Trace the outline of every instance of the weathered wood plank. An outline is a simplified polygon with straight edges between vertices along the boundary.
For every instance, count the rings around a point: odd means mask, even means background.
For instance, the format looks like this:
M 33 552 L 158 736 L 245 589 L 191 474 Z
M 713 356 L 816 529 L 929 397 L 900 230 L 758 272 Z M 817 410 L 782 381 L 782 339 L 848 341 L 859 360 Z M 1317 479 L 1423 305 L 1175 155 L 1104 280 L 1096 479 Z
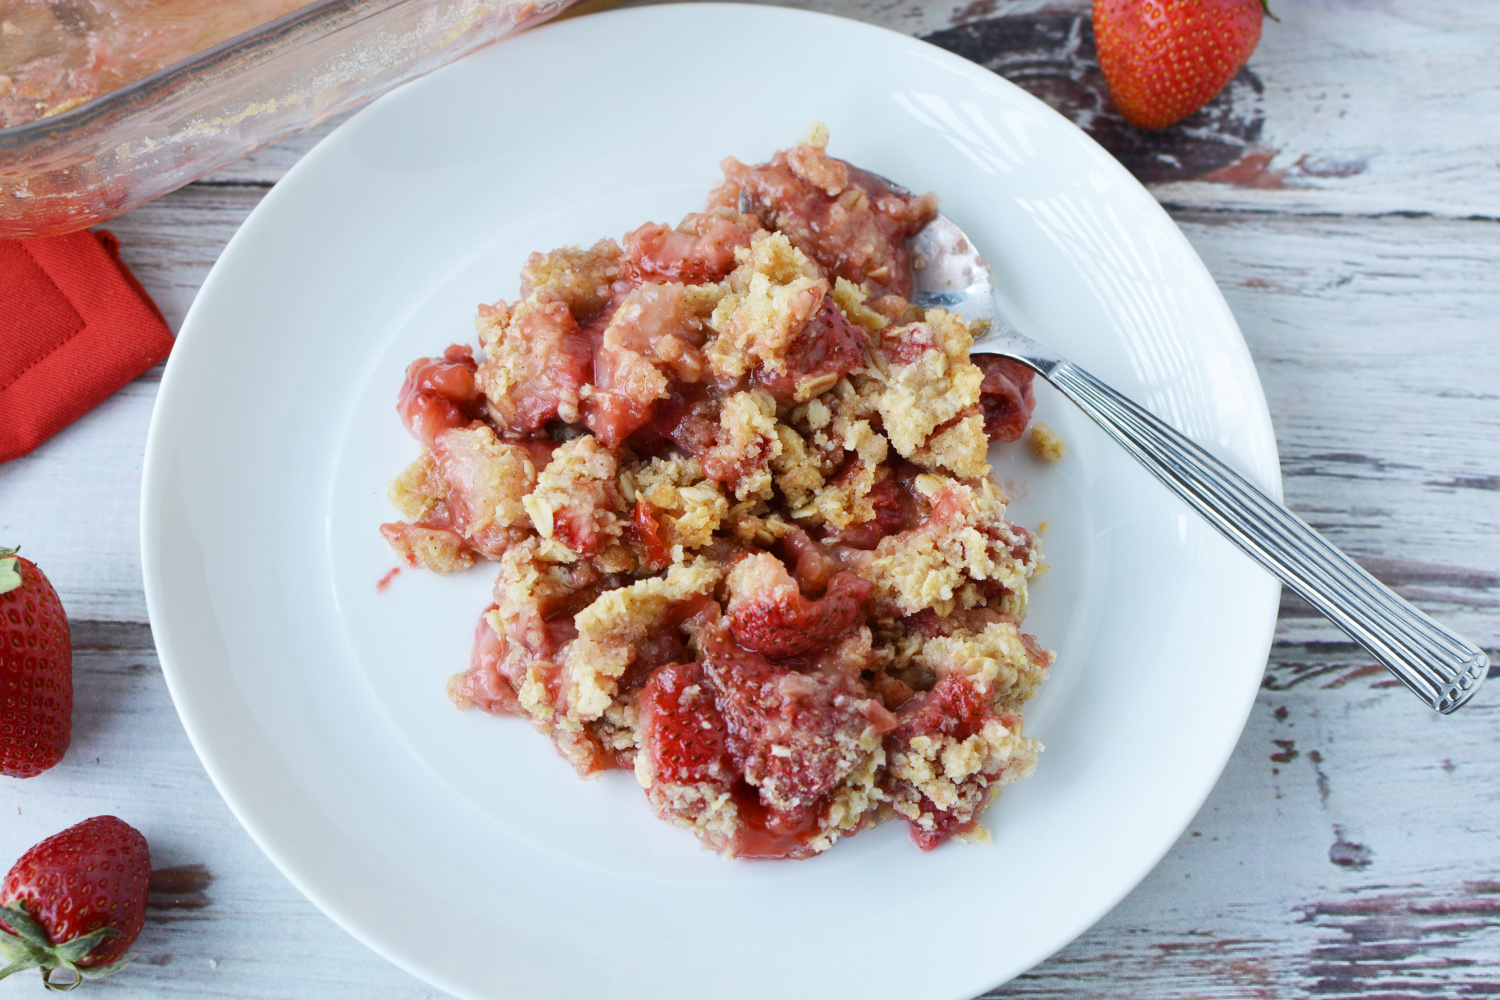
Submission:
M 222 185 L 201 183 L 190 186 L 109 222 L 105 227 L 119 237 L 121 257 L 153 297 L 172 330 L 176 333 L 205 277 L 232 236 L 269 189 L 266 184 Z
M 1041 97 L 1093 135 L 1150 185 L 1159 199 L 1172 206 L 1356 214 L 1411 212 L 1460 217 L 1497 217 L 1494 164 L 1500 140 L 1500 76 L 1493 71 L 1493 52 L 1500 37 L 1500 9 L 1453 0 L 1372 5 L 1339 3 L 1277 5 L 1279 23 L 1267 21 L 1257 52 L 1226 92 L 1188 120 L 1152 134 L 1125 125 L 1111 106 L 1097 66 L 1086 0 L 1039 4 L 977 0 L 949 14 L 955 25 L 918 29 L 928 39 L 996 70 Z M 891 11 L 889 26 L 905 30 L 910 11 Z
M 75 701 L 73 743 L 61 764 L 26 782 L 0 778 L 0 862 L 5 867 L 30 844 L 94 814 L 115 814 L 135 826 L 147 836 L 155 869 L 179 869 L 157 880 L 133 966 L 116 977 L 87 986 L 94 995 L 126 997 L 283 998 L 339 995 L 410 1000 L 437 993 L 373 954 L 331 922 L 286 881 L 240 827 L 200 766 L 171 704 L 146 624 L 74 620 Z M 33 997 L 42 992 L 33 972 L 0 981 L 0 997 Z M 202 866 L 201 871 L 180 871 L 185 866 Z
M 1275 423 L 1288 501 L 1294 510 L 1414 601 L 1492 649 L 1500 643 L 1500 446 L 1500 350 L 1500 316 L 1488 302 L 1500 262 L 1500 227 L 1492 223 L 1408 219 L 1248 218 L 1212 213 L 1183 213 L 1178 218 L 1227 296 L 1255 357 Z M 1295 642 L 1343 639 L 1317 617 L 1294 617 L 1283 623 L 1285 637 Z
M 1463 0 L 1407 0 L 1373 6 L 1349 2 L 1277 5 L 1280 22 L 1267 22 L 1259 49 L 1228 91 L 1186 122 L 1152 134 L 1125 124 L 1111 107 L 1094 54 L 1088 0 L 973 0 L 963 4 L 900 0 L 814 0 L 795 5 L 847 16 L 923 37 L 993 69 L 1036 94 L 1092 134 L 1149 184 L 1163 202 L 1177 207 L 1357 214 L 1424 213 L 1453 217 L 1497 217 L 1495 162 L 1500 159 L 1500 74 L 1495 73 L 1493 53 L 1500 47 L 1500 7 Z M 216 183 L 273 182 L 332 126 L 328 124 L 267 149 L 210 177 Z
M 80 617 L 146 622 L 139 556 L 140 469 L 151 412 L 162 370 L 158 365 L 32 453 L 0 466 L 0 537 L 19 539 L 28 554 L 47 570 L 71 614 Z M 268 189 L 264 185 L 239 186 L 192 185 L 118 218 L 107 227 L 121 239 L 121 256 L 155 300 L 175 333 L 200 285 L 230 237 Z

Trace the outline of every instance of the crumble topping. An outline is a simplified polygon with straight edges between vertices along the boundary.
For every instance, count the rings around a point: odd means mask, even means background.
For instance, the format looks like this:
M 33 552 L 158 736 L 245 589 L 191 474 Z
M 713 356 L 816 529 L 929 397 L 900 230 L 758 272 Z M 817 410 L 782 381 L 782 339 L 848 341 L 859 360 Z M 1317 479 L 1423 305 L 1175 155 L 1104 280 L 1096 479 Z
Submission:
M 664 577 L 639 580 L 632 584 L 605 592 L 575 616 L 578 635 L 567 651 L 568 685 L 563 694 L 570 718 L 588 722 L 601 717 L 615 700 L 617 681 L 636 658 L 639 645 L 664 624 L 663 620 L 672 606 L 694 596 L 710 593 L 723 572 L 714 562 L 699 558 L 688 564 L 674 564 Z
M 577 247 L 563 247 L 547 253 L 534 252 L 529 257 L 520 274 L 520 293 L 523 300 L 539 290 L 565 303 L 572 314 L 584 321 L 593 318 L 607 305 L 611 297 L 613 283 L 619 275 L 619 262 L 622 252 L 615 240 L 605 238 L 586 251 Z
M 796 334 L 807 325 L 829 291 L 829 286 L 809 259 L 778 232 L 761 236 L 735 254 L 740 264 L 727 278 L 728 293 L 718 304 L 713 315 L 714 327 L 720 332 L 710 357 L 716 375 L 738 376 L 747 373 L 758 361 L 777 373 L 787 373 L 786 352 Z
M 387 493 L 389 501 L 403 517 L 411 521 L 419 521 L 431 514 L 439 502 L 445 500 L 450 489 L 449 485 L 439 472 L 430 450 L 424 447 L 419 458 L 413 461 L 403 472 L 390 482 Z
M 654 813 L 725 857 L 807 858 L 885 818 L 903 818 L 919 847 L 986 837 L 978 817 L 1003 786 L 1031 773 L 1041 746 L 1023 734 L 1022 708 L 1044 679 L 1053 657 L 1020 629 L 1030 580 L 1042 571 L 1037 536 L 1006 520 L 1006 498 L 989 474 L 988 443 L 1020 438 L 1033 408 L 1030 371 L 1005 359 L 970 356 L 974 328 L 945 310 L 914 308 L 907 239 L 935 215 L 936 198 L 902 194 L 876 176 L 826 154 L 827 130 L 816 126 L 804 143 L 753 167 L 726 159 L 724 183 L 674 228 L 651 222 L 615 240 L 530 255 L 515 299 L 478 307 L 479 355 L 460 343 L 410 365 L 397 408 L 422 450 L 388 490 L 403 520 L 380 528 L 404 562 L 447 574 L 487 560 L 498 566 L 492 601 L 477 623 L 469 667 L 448 682 L 456 706 L 525 717 L 584 778 L 615 768 L 634 772 Z M 1038 424 L 1031 437 L 1038 450 L 1060 440 Z
M 619 537 L 623 527 L 615 510 L 617 458 L 591 435 L 585 434 L 558 447 L 549 463 L 537 479 L 535 489 L 525 496 L 522 503 L 538 535 L 548 542 L 544 551 L 562 561 L 572 561 L 579 556 L 594 555 L 609 541 Z
M 682 562 L 685 552 L 708 545 L 728 514 L 729 504 L 717 482 L 706 478 L 696 457 L 655 458 L 620 473 L 620 488 L 627 501 L 637 505 L 637 522 L 648 518 L 654 525 L 672 563 Z
M 991 603 L 995 589 L 1000 591 L 999 609 L 1021 618 L 1024 614 L 1026 584 L 1035 571 L 1038 554 L 1034 539 L 1004 519 L 1004 497 L 991 481 L 984 481 L 977 487 L 936 475 L 926 474 L 916 478 L 915 489 L 931 500 L 931 516 L 916 527 L 881 538 L 869 569 L 877 598 L 889 602 L 901 614 L 913 614 L 929 608 L 946 617 L 956 606 L 967 609 L 981 603 Z M 990 587 L 967 586 L 981 581 Z
M 462 538 L 452 531 L 424 527 L 420 525 L 401 525 L 400 527 L 383 530 L 383 534 L 394 550 L 405 562 L 412 566 L 431 570 L 441 575 L 472 568 L 475 561 L 472 552 L 465 549 Z
M 1067 447 L 1065 440 L 1043 422 L 1037 421 L 1031 425 L 1031 442 L 1033 450 L 1040 458 L 1054 462 L 1061 460 L 1066 455 Z
M 965 324 L 939 309 L 928 310 L 924 321 L 884 331 L 883 338 L 890 363 L 886 378 L 886 387 L 877 405 L 892 444 L 903 457 L 911 458 L 936 429 L 979 405 L 983 372 L 967 358 L 972 339 Z
M 723 400 L 720 409 L 717 443 L 704 456 L 704 466 L 713 478 L 732 485 L 736 500 L 754 499 L 767 500 L 772 499 L 770 461 L 780 454 L 781 442 L 776 430 L 776 402 L 763 390 L 734 393 Z

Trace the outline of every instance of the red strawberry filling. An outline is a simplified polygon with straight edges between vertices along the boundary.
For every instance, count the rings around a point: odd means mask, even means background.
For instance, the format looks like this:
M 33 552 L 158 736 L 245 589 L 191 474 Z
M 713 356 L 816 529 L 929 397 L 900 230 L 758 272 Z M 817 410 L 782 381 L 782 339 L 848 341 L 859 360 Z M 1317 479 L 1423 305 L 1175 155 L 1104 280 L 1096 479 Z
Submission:
M 978 735 L 986 722 L 992 719 L 1004 724 L 1008 718 L 994 711 L 989 695 L 962 677 L 951 675 L 940 680 L 930 692 L 917 694 L 898 712 L 899 724 L 888 740 L 892 755 L 911 751 L 913 740 L 921 738 L 952 747 Z M 912 840 L 923 850 L 931 850 L 956 834 L 973 827 L 978 810 L 985 804 L 985 790 L 989 783 L 985 775 L 978 773 L 964 778 L 953 801 L 940 806 L 921 788 L 899 778 L 887 777 L 888 792 L 916 798 L 920 818 L 909 820 Z M 1015 715 L 1009 717 L 1014 725 Z
M 728 172 L 746 194 L 751 209 L 766 227 L 784 233 L 796 246 L 836 275 L 856 284 L 869 283 L 876 296 L 888 292 L 910 297 L 912 289 L 910 257 L 905 241 L 921 229 L 936 214 L 936 197 L 903 195 L 879 177 L 831 157 L 808 145 L 775 154 L 769 163 L 751 169 L 735 164 Z
M 466 426 L 483 415 L 484 403 L 474 378 L 477 367 L 470 348 L 465 345 L 451 345 L 440 358 L 417 359 L 409 366 L 399 395 L 398 408 L 403 423 L 414 437 L 430 447 L 439 432 L 446 428 Z
M 848 572 L 838 572 L 829 579 L 823 598 L 807 599 L 778 560 L 767 554 L 745 559 L 732 571 L 729 584 L 732 594 L 728 607 L 732 635 L 741 646 L 771 657 L 793 657 L 808 654 L 839 640 L 865 621 L 863 604 L 871 590 L 870 582 Z
M 488 358 L 477 370 L 477 382 L 487 401 L 489 418 L 504 432 L 532 433 L 553 419 L 577 420 L 580 394 L 590 375 L 591 346 L 565 302 L 540 292 L 510 308 L 502 302 L 495 306 L 480 306 L 478 323 Z
M 714 685 L 727 736 L 726 744 L 736 770 L 748 788 L 741 788 L 737 799 L 751 840 L 739 853 L 754 857 L 796 857 L 811 853 L 808 844 L 831 793 L 873 749 L 860 743 L 867 731 L 877 736 L 890 720 L 883 708 L 843 684 L 840 677 L 800 672 L 780 666 L 736 644 L 720 622 L 701 630 L 704 672 Z
M 691 214 L 676 230 L 651 222 L 626 235 L 622 272 L 628 281 L 678 281 L 692 284 L 719 281 L 735 266 L 735 249 L 749 244 L 754 227 L 746 228 L 739 220 L 705 214 Z
M 868 343 L 863 333 L 846 319 L 830 297 L 824 296 L 818 310 L 792 342 L 785 356 L 787 371 L 783 374 L 760 365 L 753 373 L 752 383 L 763 388 L 783 404 L 798 401 L 799 391 L 810 384 L 817 385 L 820 380 L 833 380 L 864 365 Z
M 1019 439 L 1031 417 L 1035 407 L 1033 383 L 1034 373 L 1032 369 L 1012 359 L 989 355 L 974 356 L 973 362 L 984 372 L 980 404 L 984 417 L 986 434 L 993 440 L 1012 442 Z
M 728 729 L 716 703 L 715 693 L 700 663 L 662 665 L 652 673 L 641 695 L 639 732 L 657 780 L 674 785 L 714 784 L 728 790 L 735 782 L 733 766 L 728 750 Z

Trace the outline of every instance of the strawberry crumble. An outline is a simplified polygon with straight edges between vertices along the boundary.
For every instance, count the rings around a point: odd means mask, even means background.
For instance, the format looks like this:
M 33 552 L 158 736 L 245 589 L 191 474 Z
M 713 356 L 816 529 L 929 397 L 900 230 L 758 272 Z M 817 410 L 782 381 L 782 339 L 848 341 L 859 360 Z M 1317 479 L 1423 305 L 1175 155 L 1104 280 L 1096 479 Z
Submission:
M 609 769 L 633 770 L 653 811 L 725 857 L 805 858 L 883 819 L 905 819 L 919 848 L 985 835 L 978 817 L 1005 785 L 1032 773 L 1040 746 L 1022 733 L 1022 711 L 1054 659 L 1020 628 L 1040 554 L 1036 536 L 1011 522 L 986 458 L 991 440 L 1019 440 L 1034 407 L 1030 370 L 1004 359 L 969 356 L 975 330 L 958 315 L 913 306 L 908 240 L 936 214 L 935 196 L 911 196 L 826 153 L 827 131 L 818 125 L 804 142 L 753 168 L 730 158 L 705 207 L 673 227 L 650 223 L 615 240 L 530 255 L 516 300 L 478 307 L 478 351 L 463 344 L 410 364 L 397 409 L 423 450 L 389 488 L 403 519 L 380 530 L 405 563 L 444 574 L 496 563 L 493 602 L 477 624 L 469 667 L 448 683 L 457 706 L 526 717 L 585 778 Z

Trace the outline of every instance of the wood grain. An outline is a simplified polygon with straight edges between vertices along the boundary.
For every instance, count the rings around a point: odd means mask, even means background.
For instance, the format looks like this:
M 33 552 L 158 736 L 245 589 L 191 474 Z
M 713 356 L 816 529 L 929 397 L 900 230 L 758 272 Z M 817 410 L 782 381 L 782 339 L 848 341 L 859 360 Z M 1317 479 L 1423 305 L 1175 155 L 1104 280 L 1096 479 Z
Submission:
M 148 625 L 73 619 L 75 695 L 73 744 L 60 765 L 24 783 L 5 778 L 0 786 L 0 859 L 10 860 L 30 844 L 91 815 L 117 814 L 142 831 L 151 847 L 154 877 L 145 927 L 134 948 L 137 960 L 124 974 L 86 986 L 91 995 L 130 997 L 277 998 L 330 996 L 414 998 L 432 993 L 349 937 L 295 891 L 241 829 L 200 765 L 178 720 L 162 678 Z M 33 972 L 0 981 L 0 997 L 36 996 L 42 991 Z
M 1040 4 L 979 0 L 958 11 L 953 26 L 928 29 L 924 37 L 1008 76 L 1068 116 L 1134 169 L 1164 203 L 1177 207 L 1354 214 L 1418 213 L 1463 218 L 1496 218 L 1495 165 L 1500 148 L 1500 79 L 1488 57 L 1500 40 L 1500 16 L 1462 0 L 1375 4 L 1336 2 L 1275 5 L 1280 22 L 1266 22 L 1258 49 L 1227 91 L 1182 123 L 1148 135 L 1123 124 L 1106 98 L 1094 55 L 1088 0 Z
M 1276 428 L 1289 504 L 1408 598 L 1500 652 L 1500 245 L 1500 75 L 1495 70 L 1500 8 L 1455 0 L 1279 2 L 1260 49 L 1231 91 L 1198 120 L 1154 137 L 1120 131 L 1098 87 L 1084 0 L 976 0 L 963 6 L 919 0 L 821 0 L 800 4 L 920 35 L 1009 74 L 1091 130 L 1153 184 L 1224 290 L 1258 365 Z M 1204 809 L 1159 866 L 1117 909 L 1056 957 L 988 996 L 1054 998 L 1500 998 L 1500 694 L 1491 691 L 1448 720 L 1426 713 L 1359 649 L 1293 597 L 1285 597 L 1263 688 L 1235 754 Z M 437 994 L 346 936 L 290 886 L 238 826 L 198 763 L 169 702 L 146 626 L 137 544 L 139 466 L 160 370 L 149 373 L 29 457 L 0 466 L 0 538 L 18 538 L 52 576 L 74 621 L 79 696 L 73 749 L 60 767 L 26 783 L 0 783 L 0 860 L 88 815 L 116 811 L 147 832 L 159 872 L 136 968 L 88 990 L 116 996 L 414 998 Z M 176 328 L 220 249 L 273 183 L 332 126 L 330 122 L 113 222 L 126 258 Z M 34 979 L 0 981 L 0 997 L 34 996 Z
M 1490 219 L 1500 217 L 1496 172 L 1500 157 L 1500 80 L 1492 54 L 1500 48 L 1500 9 L 1468 0 L 1388 0 L 1379 4 L 1344 0 L 1276 5 L 1279 22 L 1266 22 L 1261 44 L 1229 91 L 1181 124 L 1150 134 L 1126 127 L 1107 101 L 1093 52 L 1088 0 L 976 0 L 963 4 L 922 0 L 805 0 L 793 5 L 850 17 L 921 37 L 996 70 L 1050 103 L 1131 166 L 1165 204 L 1186 208 L 1375 215 L 1399 213 Z M 264 150 L 214 176 L 214 183 L 271 183 L 337 122 L 331 122 Z

